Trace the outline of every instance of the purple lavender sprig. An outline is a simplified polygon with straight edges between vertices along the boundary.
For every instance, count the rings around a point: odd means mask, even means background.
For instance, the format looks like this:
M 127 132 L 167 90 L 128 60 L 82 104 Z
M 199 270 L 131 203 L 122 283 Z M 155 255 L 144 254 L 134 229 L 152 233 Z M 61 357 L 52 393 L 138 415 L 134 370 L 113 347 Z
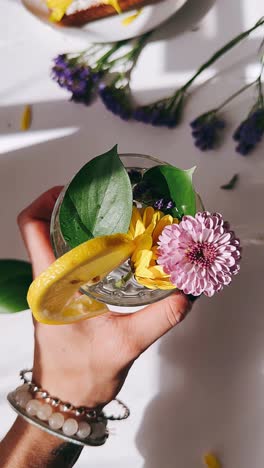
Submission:
M 149 105 L 141 106 L 137 107 L 133 113 L 133 118 L 138 121 L 155 126 L 161 126 L 171 128 L 173 128 L 177 126 L 181 119 L 185 96 L 185 91 L 180 91 L 171 97 L 160 100 L 154 103 Z
M 88 105 L 92 102 L 92 100 L 96 93 L 99 83 L 105 75 L 113 66 L 116 60 L 112 60 L 113 55 L 129 41 L 121 41 L 111 45 L 94 45 L 82 52 L 77 54 L 62 54 L 57 56 L 53 61 L 53 66 L 51 72 L 51 76 L 60 86 L 71 93 L 71 100 Z
M 109 85 L 102 83 L 100 83 L 99 88 L 99 95 L 103 103 L 108 110 L 119 117 L 124 120 L 129 120 L 132 115 L 132 108 L 130 88 L 128 83 L 124 85 L 119 87 L 116 85 L 116 81 L 114 81 Z
M 262 87 L 262 77 L 264 69 L 264 55 L 262 58 L 261 69 L 260 73 L 256 81 L 257 85 L 258 96 L 257 101 L 251 110 L 249 114 L 245 120 L 238 126 L 233 135 L 233 139 L 237 142 L 236 151 L 241 155 L 245 156 L 252 152 L 262 139 L 264 134 L 264 99 Z
M 112 70 L 116 71 L 116 65 L 121 66 L 123 70 L 121 75 L 127 79 L 126 83 L 113 83 L 100 85 L 99 93 L 103 102 L 108 109 L 125 120 L 133 118 L 138 121 L 157 126 L 172 128 L 176 127 L 181 119 L 188 91 L 198 76 L 221 57 L 247 37 L 255 30 L 264 25 L 264 16 L 255 25 L 234 38 L 217 51 L 204 63 L 198 69 L 185 84 L 170 97 L 160 100 L 149 105 L 133 108 L 129 85 L 131 73 L 141 51 L 152 32 L 152 30 L 133 41 L 127 40 L 112 44 L 94 44 L 87 50 L 79 54 L 62 54 L 55 59 L 52 71 L 52 78 L 63 88 L 67 89 L 71 94 L 71 99 L 76 102 L 81 102 L 87 105 L 91 103 L 93 97 L 98 90 L 99 84 L 102 79 L 107 83 L 109 83 L 109 74 Z M 223 127 L 222 119 L 214 111 L 210 111 L 194 121 L 194 135 L 197 146 L 204 150 L 210 149 L 216 144 L 218 131 Z M 127 47 L 123 55 L 119 53 L 123 46 Z M 207 115 L 207 119 L 201 124 L 201 118 Z M 130 50 L 126 52 L 129 44 Z
M 186 100 L 187 91 L 189 90 L 196 79 L 206 69 L 213 64 L 222 56 L 246 38 L 256 29 L 264 24 L 264 17 L 262 17 L 253 27 L 243 32 L 234 38 L 217 51 L 204 63 L 203 63 L 190 79 L 179 89 L 175 92 L 173 96 L 163 100 L 158 101 L 147 106 L 141 106 L 136 109 L 133 115 L 135 120 L 156 126 L 164 126 L 170 128 L 176 127 L 180 122 Z M 207 150 L 216 140 L 216 129 L 221 129 L 218 127 L 220 119 L 215 118 L 211 120 L 211 126 L 205 128 L 206 140 L 205 140 L 203 135 L 201 147 L 208 146 Z
M 99 95 L 106 108 L 111 112 L 124 120 L 128 120 L 131 119 L 133 111 L 133 106 L 130 85 L 130 79 L 132 71 L 136 63 L 140 53 L 147 40 L 152 33 L 153 32 L 148 32 L 139 38 L 129 52 L 122 56 L 116 58 L 109 62 L 109 67 L 114 67 L 117 63 L 122 66 L 123 70 L 120 72 L 116 73 L 116 77 L 109 84 L 101 83 L 99 87 Z
M 191 122 L 192 134 L 196 147 L 203 151 L 214 149 L 218 144 L 220 139 L 220 133 L 225 127 L 225 121 L 217 115 L 217 110 L 212 110 L 201 115 Z
M 51 73 L 52 79 L 56 81 L 59 85 L 61 87 L 67 90 L 71 93 L 71 100 L 75 102 L 82 103 L 86 105 L 90 104 L 94 94 L 99 76 L 87 64 L 80 62 L 75 58 L 70 58 L 66 53 L 55 57 Z
M 252 152 L 260 141 L 262 140 L 264 133 L 264 108 L 262 107 L 249 114 L 249 115 L 238 127 L 235 131 L 233 135 L 233 139 L 237 142 L 236 151 L 241 155 L 245 156 Z
M 163 198 L 160 199 L 155 201 L 153 205 L 154 208 L 161 211 L 166 211 L 170 210 L 175 207 L 175 203 L 171 200 L 167 200 Z
M 222 109 L 238 96 L 253 86 L 257 84 L 258 90 L 258 100 L 248 118 L 242 122 L 235 132 L 233 138 L 239 143 L 236 150 L 242 154 L 246 154 L 251 151 L 260 140 L 264 131 L 264 123 L 260 119 L 264 120 L 262 113 L 258 111 L 264 108 L 264 100 L 262 95 L 261 78 L 263 70 L 263 65 L 259 75 L 255 80 L 245 85 L 229 97 L 220 105 L 215 109 L 209 111 L 199 116 L 191 122 L 192 134 L 196 147 L 203 151 L 214 149 L 218 144 L 220 140 L 220 133 L 225 127 L 225 122 L 220 113 Z

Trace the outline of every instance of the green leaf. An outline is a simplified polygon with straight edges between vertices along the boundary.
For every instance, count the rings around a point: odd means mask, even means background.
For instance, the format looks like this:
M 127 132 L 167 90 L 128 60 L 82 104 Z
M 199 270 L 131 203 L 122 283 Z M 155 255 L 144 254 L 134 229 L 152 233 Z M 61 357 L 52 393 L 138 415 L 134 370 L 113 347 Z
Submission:
M 236 186 L 238 182 L 239 178 L 239 175 L 237 174 L 235 174 L 228 183 L 225 184 L 220 187 L 221 189 L 228 190 L 233 190 Z
M 119 233 L 127 233 L 132 215 L 132 190 L 130 181 L 127 173 L 117 153 L 117 145 L 109 151 L 91 160 L 80 170 L 70 183 L 61 206 L 60 213 L 60 225 L 62 233 L 65 239 L 72 248 L 94 237 Z
M 170 165 L 160 165 L 146 171 L 144 175 L 143 180 L 150 184 L 153 188 L 157 197 L 162 198 L 171 199 L 175 204 L 175 208 L 171 212 L 174 217 L 178 217 L 184 215 L 189 215 L 194 216 L 196 212 L 196 197 L 192 182 L 192 178 L 195 168 L 195 167 L 188 170 L 182 170 Z
M 60 228 L 64 238 L 68 244 L 72 247 L 74 247 L 94 237 L 93 235 L 85 225 L 83 224 L 78 212 L 67 190 L 64 196 L 63 202 L 60 209 Z
M 4 259 L 0 261 L 0 314 L 14 313 L 28 309 L 28 306 L 26 298 L 28 289 L 33 279 L 32 276 L 31 264 L 30 263 L 18 260 L 12 260 Z

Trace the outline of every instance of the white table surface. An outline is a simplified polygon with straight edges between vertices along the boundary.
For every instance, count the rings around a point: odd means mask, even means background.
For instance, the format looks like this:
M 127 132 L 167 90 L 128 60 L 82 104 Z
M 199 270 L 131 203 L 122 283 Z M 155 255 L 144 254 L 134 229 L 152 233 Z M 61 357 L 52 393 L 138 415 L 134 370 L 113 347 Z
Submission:
M 83 47 L 85 43 L 68 37 L 41 24 L 27 13 L 16 0 L 2 0 L 0 19 L 0 199 L 1 231 L 0 258 L 27 258 L 16 225 L 16 214 L 35 197 L 50 186 L 65 183 L 84 162 L 118 142 L 120 151 L 145 153 L 159 157 L 183 168 L 197 165 L 195 182 L 209 210 L 219 210 L 236 226 L 241 225 L 241 236 L 254 234 L 263 228 L 263 176 L 264 170 L 263 145 L 251 156 L 244 158 L 235 153 L 230 130 L 225 142 L 217 152 L 201 153 L 193 147 L 188 122 L 200 113 L 213 107 L 256 74 L 256 52 L 260 39 L 260 32 L 255 33 L 244 45 L 237 48 L 204 74 L 187 106 L 184 122 L 175 130 L 157 129 L 140 124 L 123 122 L 106 111 L 99 101 L 89 108 L 68 102 L 67 95 L 49 79 L 50 59 L 58 53 Z M 125 468 L 202 468 L 202 455 L 209 450 L 215 451 L 223 462 L 223 468 L 263 468 L 264 452 L 262 437 L 264 429 L 264 322 L 262 293 L 264 251 L 262 246 L 245 246 L 241 273 L 231 287 L 211 300 L 201 299 L 185 322 L 149 350 L 135 364 L 120 395 L 130 406 L 132 415 L 128 421 L 111 425 L 115 432 L 104 447 L 84 450 L 76 466 L 80 468 L 92 467 Z M 190 0 L 171 22 L 163 26 L 143 52 L 133 77 L 133 90 L 140 103 L 164 95 L 187 79 L 200 63 L 232 36 L 254 23 L 263 13 L 262 0 L 198 0 Z M 32 362 L 32 330 L 29 311 L 14 316 L 0 316 L 0 437 L 6 432 L 15 417 L 5 401 L 5 394 L 16 385 L 18 371 Z M 231 128 L 246 114 L 254 92 L 249 92 L 236 101 L 226 114 Z M 20 135 L 19 122 L 23 105 L 33 103 L 33 124 L 29 132 Z M 237 171 L 240 175 L 240 183 L 235 191 L 229 192 L 218 189 Z M 245 225 L 249 226 L 249 234 L 245 234 Z M 205 86 L 199 86 L 214 76 Z

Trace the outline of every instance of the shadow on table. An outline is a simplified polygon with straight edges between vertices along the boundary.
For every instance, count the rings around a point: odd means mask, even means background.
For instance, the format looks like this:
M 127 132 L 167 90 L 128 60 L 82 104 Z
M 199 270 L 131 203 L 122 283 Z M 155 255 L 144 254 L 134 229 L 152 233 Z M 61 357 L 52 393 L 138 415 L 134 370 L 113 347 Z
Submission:
M 70 180 L 83 164 L 96 155 L 102 153 L 118 143 L 120 152 L 132 152 L 149 154 L 168 160 L 178 138 L 176 131 L 148 126 L 134 122 L 129 123 L 121 120 L 104 109 L 102 104 L 99 100 L 89 107 L 73 103 L 66 100 L 33 103 L 32 125 L 28 131 L 20 132 L 20 120 L 25 105 L 1 106 L 0 112 L 0 213 L 4 213 L 4 222 L 2 218 L 1 234 L 0 257 L 24 258 L 24 251 L 16 224 L 16 215 L 35 198 L 53 185 L 63 184 Z M 189 161 L 186 157 L 186 167 L 192 167 L 194 161 L 190 155 Z M 148 92 L 143 92 L 144 96 L 148 99 Z M 156 97 L 151 94 L 150 99 Z
M 248 172 L 252 171 L 252 167 L 262 161 L 262 155 L 258 151 L 247 160 L 234 155 L 234 146 L 219 154 L 211 152 L 205 155 L 194 148 L 188 122 L 215 103 L 216 88 L 218 94 L 227 92 L 224 87 L 211 81 L 210 86 L 203 86 L 197 96 L 187 104 L 186 114 L 179 128 L 171 129 L 150 126 L 135 122 L 125 122 L 104 109 L 100 100 L 88 107 L 63 100 L 33 103 L 33 118 L 31 127 L 26 133 L 18 130 L 24 105 L 0 106 L 0 194 L 0 212 L 6 214 L 1 229 L 1 237 L 0 256 L 20 257 L 24 253 L 16 225 L 16 214 L 41 193 L 54 185 L 65 184 L 84 163 L 95 155 L 107 150 L 118 142 L 120 152 L 132 152 L 152 155 L 186 169 L 197 165 L 195 181 L 198 190 L 206 201 L 208 209 L 225 211 L 226 217 L 232 221 L 234 217 L 241 218 L 241 205 L 246 214 L 245 223 L 252 217 L 252 196 L 254 200 L 254 208 L 257 213 L 262 213 L 262 206 L 257 207 L 254 193 L 248 191 L 249 187 Z M 241 184 L 232 194 L 218 190 L 219 186 L 231 179 L 230 166 L 234 168 L 232 158 L 236 157 L 236 172 L 245 172 Z M 138 101 L 151 101 L 171 93 L 171 89 L 165 88 L 142 91 L 136 93 Z M 250 98 L 244 110 L 238 109 L 238 115 L 243 116 L 251 104 Z M 207 173 L 214 176 L 207 179 Z M 236 124 L 241 118 L 236 116 Z M 263 200 L 263 192 L 258 199 Z M 5 207 L 8 199 L 8 211 Z M 229 112 L 229 123 L 232 116 Z M 227 130 L 232 133 L 232 128 Z
M 174 16 L 161 26 L 157 30 L 154 34 L 152 41 L 162 40 L 166 41 L 164 46 L 165 50 L 164 55 L 164 67 L 166 72 L 179 72 L 188 74 L 193 72 L 213 53 L 221 47 L 228 41 L 245 29 L 245 22 L 243 16 L 244 12 L 242 0 L 234 0 L 231 2 L 221 2 L 221 5 L 214 0 L 188 0 L 178 12 Z M 257 52 L 259 45 L 259 41 L 254 38 L 250 38 L 246 47 Z M 225 62 L 232 64 L 234 57 L 231 52 L 230 57 L 226 56 Z M 241 54 L 245 56 L 245 48 L 243 53 L 236 48 L 236 57 Z M 208 14 L 214 5 L 214 11 L 209 18 Z M 179 35 L 185 34 L 182 38 L 179 42 Z M 207 21 L 204 20 L 207 14 Z
M 211 300 L 202 299 L 196 303 L 193 312 L 179 327 L 164 338 L 160 346 L 161 364 L 159 393 L 146 410 L 137 439 L 137 445 L 145 461 L 145 468 L 196 468 L 202 454 L 209 449 L 224 454 L 227 462 L 230 452 L 232 457 L 229 466 L 244 468 L 251 466 L 249 456 L 253 453 L 263 429 L 263 366 L 264 344 L 263 339 L 264 317 L 260 307 L 260 292 L 262 287 L 264 250 L 256 247 L 245 248 L 241 274 L 235 280 L 233 286 Z M 188 140 L 181 146 L 177 131 L 124 122 L 103 109 L 100 101 L 88 108 L 64 101 L 33 104 L 33 120 L 31 129 L 23 134 L 19 132 L 19 119 L 24 106 L 0 107 L 0 132 L 1 194 L 0 207 L 5 213 L 5 221 L 1 227 L 2 231 L 1 252 L 19 257 L 22 246 L 18 242 L 19 237 L 15 227 L 15 214 L 50 185 L 64 183 L 91 157 L 102 152 L 118 141 L 121 152 L 126 151 L 153 154 L 171 162 L 171 153 L 176 149 L 185 153 L 185 167 L 191 167 L 198 160 L 204 175 L 211 164 L 215 167 L 215 180 L 223 170 L 223 153 L 218 161 L 188 150 Z M 225 199 L 227 213 L 244 210 L 247 223 L 252 215 L 252 200 L 256 193 L 245 185 L 242 193 L 238 189 Z M 211 185 L 209 202 L 212 207 L 218 207 L 219 189 Z M 262 213 L 263 186 L 254 201 L 254 212 Z M 8 214 L 5 208 L 8 198 Z M 2 146 L 5 138 L 6 146 Z
M 191 30 L 196 30 L 198 24 L 210 10 L 213 6 L 217 0 L 201 0 L 198 2 L 195 0 L 187 0 L 187 1 L 175 15 L 168 20 L 157 29 L 154 35 L 154 40 L 166 39 L 171 39 L 176 37 L 181 34 Z
M 261 300 L 264 255 L 263 248 L 252 247 L 245 249 L 241 273 L 235 280 L 230 289 L 210 300 L 204 298 L 197 302 L 185 322 L 163 339 L 160 349 L 160 391 L 146 409 L 140 429 L 137 436 L 137 446 L 145 461 L 144 468 L 193 468 L 200 466 L 202 457 L 208 450 L 219 454 L 224 466 L 235 466 L 241 468 L 248 468 L 252 461 L 252 454 L 256 455 L 254 468 L 261 468 L 263 463 L 258 460 L 262 445 L 261 438 L 264 429 L 263 412 L 264 369 L 263 365 L 264 345 L 263 337 L 264 321 Z

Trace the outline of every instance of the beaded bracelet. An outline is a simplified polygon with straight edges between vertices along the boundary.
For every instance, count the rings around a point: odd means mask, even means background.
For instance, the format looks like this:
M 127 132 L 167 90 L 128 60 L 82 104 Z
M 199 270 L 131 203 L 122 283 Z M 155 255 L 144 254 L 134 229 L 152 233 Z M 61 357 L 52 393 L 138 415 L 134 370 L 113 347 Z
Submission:
M 47 391 L 39 387 L 30 379 L 26 376 L 33 370 L 21 370 L 20 377 L 24 383 L 14 391 L 8 394 L 7 399 L 13 409 L 22 417 L 30 423 L 41 428 L 45 431 L 73 443 L 81 445 L 103 445 L 107 440 L 109 433 L 107 427 L 107 420 L 120 420 L 128 418 L 130 412 L 128 408 L 124 403 L 117 399 L 115 400 L 123 407 L 123 414 L 118 416 L 108 416 L 100 409 L 93 409 L 86 407 L 75 407 L 69 403 L 63 402 L 59 398 L 51 396 Z

